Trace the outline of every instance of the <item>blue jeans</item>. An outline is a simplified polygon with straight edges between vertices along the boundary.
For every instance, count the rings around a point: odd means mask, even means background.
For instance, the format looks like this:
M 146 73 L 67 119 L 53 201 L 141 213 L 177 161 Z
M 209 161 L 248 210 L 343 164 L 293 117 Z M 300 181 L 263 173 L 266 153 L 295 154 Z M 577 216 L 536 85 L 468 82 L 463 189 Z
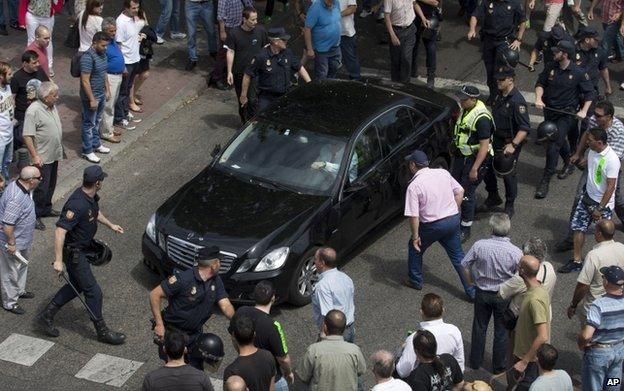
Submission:
M 158 36 L 162 37 L 166 30 L 168 24 L 170 28 L 170 32 L 175 33 L 180 31 L 179 25 L 180 9 L 180 0 L 160 0 L 161 9 L 161 13 L 158 21 L 157 26 L 155 31 Z
M 0 151 L 2 154 L 0 157 L 1 165 L 1 169 L 0 171 L 6 182 L 8 182 L 9 178 L 9 166 L 12 161 L 13 153 L 13 142 L 12 140 L 3 147 L 0 147 Z
M 474 312 L 471 343 L 470 362 L 470 367 L 477 370 L 483 363 L 486 340 L 486 335 L 490 319 L 493 314 L 494 321 L 494 336 L 492 358 L 492 368 L 495 373 L 499 373 L 505 370 L 508 333 L 504 325 L 503 315 L 507 306 L 507 301 L 499 297 L 497 292 L 488 292 L 477 288 L 475 293 Z
M 622 379 L 622 367 L 624 359 L 624 342 L 621 342 L 608 348 L 590 348 L 586 349 L 583 356 L 582 373 L 582 378 L 583 390 L 602 390 L 613 391 L 620 390 L 620 385 L 607 385 L 607 379 Z
M 439 242 L 445 250 L 460 278 L 464 289 L 468 296 L 474 297 L 474 287 L 469 285 L 466 281 L 464 275 L 464 270 L 461 264 L 464 254 L 461 244 L 460 233 L 460 218 L 458 214 L 432 222 L 426 223 L 420 223 L 418 234 L 421 240 L 420 252 L 415 249 L 410 238 L 408 245 L 408 253 L 409 277 L 411 281 L 418 286 L 422 286 L 423 281 L 422 270 L 422 261 L 424 252 L 435 242 Z
M 89 154 L 96 148 L 100 147 L 101 145 L 99 130 L 102 119 L 102 114 L 105 104 L 105 95 L 94 96 L 98 104 L 96 110 L 91 110 L 89 101 L 81 92 L 81 99 L 83 110 L 82 142 L 82 150 L 83 154 Z
M 18 24 L 18 8 L 19 0 L 8 0 L 8 6 L 9 20 L 10 24 Z M 2 2 L 0 7 L 0 26 L 6 26 L 6 19 L 4 15 L 4 7 Z
M 189 58 L 193 61 L 197 61 L 198 57 L 197 51 L 196 38 L 197 31 L 196 24 L 197 19 L 199 18 L 207 34 L 209 53 L 217 53 L 217 40 L 214 22 L 214 11 L 212 2 L 208 1 L 200 3 L 187 1 L 185 5 L 185 9 L 187 25 Z
M 620 24 L 619 22 L 615 22 L 610 24 L 603 23 L 604 35 L 601 44 L 604 51 L 609 54 L 612 47 L 615 51 L 616 58 L 620 59 L 624 58 L 624 40 L 622 36 L 619 32 Z
M 288 384 L 285 377 L 282 376 L 276 383 L 275 381 L 274 390 L 275 391 L 289 391 Z
M 343 62 L 351 80 L 358 80 L 361 78 L 360 69 L 360 65 L 359 60 L 357 56 L 356 41 L 356 36 L 349 37 L 344 35 L 341 37 L 340 48 Z
M 335 78 L 338 70 L 341 66 L 341 51 L 339 46 L 335 46 L 326 52 L 317 52 L 315 49 L 315 56 L 314 60 L 315 66 L 314 72 L 316 80 L 321 80 L 329 78 L 331 79 Z

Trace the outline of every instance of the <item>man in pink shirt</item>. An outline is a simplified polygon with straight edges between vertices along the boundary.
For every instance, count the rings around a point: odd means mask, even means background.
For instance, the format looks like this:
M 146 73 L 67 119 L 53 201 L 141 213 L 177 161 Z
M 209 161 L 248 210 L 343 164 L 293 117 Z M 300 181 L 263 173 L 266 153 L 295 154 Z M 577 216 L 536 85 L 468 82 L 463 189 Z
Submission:
M 409 163 L 409 168 L 413 176 L 407 189 L 404 215 L 410 218 L 411 237 L 408 244 L 408 252 L 409 278 L 404 280 L 404 285 L 417 290 L 422 290 L 422 257 L 427 248 L 437 241 L 441 243 L 459 276 L 466 293 L 472 302 L 475 293 L 474 286 L 469 285 L 465 278 L 461 264 L 464 254 L 461 246 L 459 209 L 464 193 L 462 186 L 445 169 L 432 169 L 428 167 L 429 163 L 427 155 L 422 150 L 415 150 L 405 158 Z
M 37 53 L 39 57 L 40 67 L 45 72 L 48 77 L 50 77 L 49 67 L 47 53 L 47 48 L 50 43 L 51 35 L 49 29 L 43 25 L 39 25 L 35 31 L 35 40 L 29 44 L 26 48 L 26 50 L 31 50 Z

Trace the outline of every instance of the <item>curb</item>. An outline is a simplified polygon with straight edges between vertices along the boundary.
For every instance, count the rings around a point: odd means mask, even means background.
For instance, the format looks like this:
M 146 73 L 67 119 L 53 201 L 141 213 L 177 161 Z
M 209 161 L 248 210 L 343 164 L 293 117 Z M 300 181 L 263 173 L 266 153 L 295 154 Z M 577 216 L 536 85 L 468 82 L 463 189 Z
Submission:
M 202 74 L 198 74 L 172 98 L 160 107 L 155 113 L 148 117 L 138 124 L 135 130 L 125 132 L 122 142 L 123 143 L 112 145 L 110 154 L 104 155 L 100 155 L 101 159 L 99 165 L 103 167 L 108 163 L 114 161 L 116 156 L 126 151 L 131 147 L 135 145 L 138 140 L 163 121 L 168 118 L 179 109 L 197 98 L 207 90 L 205 76 Z M 62 199 L 82 183 L 82 175 L 84 168 L 93 164 L 79 157 L 76 162 L 72 162 L 69 167 L 63 167 L 63 173 L 59 172 L 57 184 L 52 201 L 53 204 Z

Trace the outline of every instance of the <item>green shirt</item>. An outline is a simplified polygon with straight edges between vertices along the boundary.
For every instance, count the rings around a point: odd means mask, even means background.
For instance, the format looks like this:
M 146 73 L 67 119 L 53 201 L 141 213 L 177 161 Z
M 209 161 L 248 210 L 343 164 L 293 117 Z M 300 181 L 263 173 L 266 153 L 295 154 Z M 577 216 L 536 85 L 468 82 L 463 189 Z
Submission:
M 337 390 L 346 391 L 357 391 L 357 378 L 366 372 L 366 362 L 360 349 L 357 345 L 344 341 L 343 336 L 332 336 L 326 337 L 322 340 L 309 346 L 305 354 L 300 367 L 297 372 L 300 378 L 304 383 L 309 384 L 311 391 L 333 391 Z
M 533 342 L 537 336 L 537 326 L 546 323 L 548 330 L 548 334 L 550 337 L 550 301 L 546 289 L 541 286 L 531 288 L 527 291 L 520 307 L 517 324 L 514 333 L 514 339 L 515 343 L 514 350 L 514 355 L 521 359 L 530 349 Z

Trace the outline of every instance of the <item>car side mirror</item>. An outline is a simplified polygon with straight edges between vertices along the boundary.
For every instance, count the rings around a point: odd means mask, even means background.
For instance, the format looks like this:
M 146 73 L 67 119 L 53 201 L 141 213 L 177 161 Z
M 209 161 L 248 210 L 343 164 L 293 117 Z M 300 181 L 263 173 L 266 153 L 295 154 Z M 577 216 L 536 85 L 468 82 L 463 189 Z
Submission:
M 214 158 L 218 155 L 221 150 L 221 145 L 217 143 L 210 154 L 212 158 Z

